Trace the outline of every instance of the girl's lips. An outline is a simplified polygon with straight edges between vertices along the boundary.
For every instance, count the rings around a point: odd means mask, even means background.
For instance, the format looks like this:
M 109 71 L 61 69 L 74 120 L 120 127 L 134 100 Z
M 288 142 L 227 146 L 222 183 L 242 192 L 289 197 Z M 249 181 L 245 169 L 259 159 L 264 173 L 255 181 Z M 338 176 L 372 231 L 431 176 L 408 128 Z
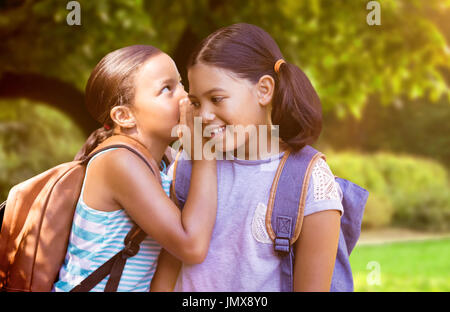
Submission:
M 216 136 L 224 133 L 226 129 L 226 126 L 224 125 L 222 126 L 218 126 L 208 127 L 204 129 L 207 130 L 206 133 L 210 133 L 211 138 L 212 138 Z

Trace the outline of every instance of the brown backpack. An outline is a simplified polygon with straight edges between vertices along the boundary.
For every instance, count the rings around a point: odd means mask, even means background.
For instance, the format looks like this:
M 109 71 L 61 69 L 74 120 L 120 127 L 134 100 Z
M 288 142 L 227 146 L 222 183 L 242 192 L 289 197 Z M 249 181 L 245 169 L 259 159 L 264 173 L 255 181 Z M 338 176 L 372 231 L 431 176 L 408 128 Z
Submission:
M 7 291 L 51 291 L 65 257 L 75 209 L 80 193 L 88 161 L 96 154 L 104 150 L 117 147 L 126 148 L 140 157 L 149 167 L 161 183 L 159 172 L 148 150 L 139 142 L 129 137 L 121 135 L 115 135 L 102 142 L 86 159 L 61 164 L 15 186 L 10 190 L 4 209 L 4 218 L 0 234 L 0 290 Z M 137 226 L 126 236 L 129 244 L 130 236 L 139 237 L 135 244 L 139 249 L 139 244 L 145 237 Z M 115 291 L 120 280 L 121 270 L 115 285 L 109 285 L 108 291 Z M 132 252 L 128 249 L 122 252 L 128 256 L 132 256 L 137 252 L 134 245 Z M 105 271 L 102 277 L 97 276 L 97 283 L 110 273 Z M 87 288 L 80 288 L 77 290 L 86 291 L 96 285 L 92 285 Z

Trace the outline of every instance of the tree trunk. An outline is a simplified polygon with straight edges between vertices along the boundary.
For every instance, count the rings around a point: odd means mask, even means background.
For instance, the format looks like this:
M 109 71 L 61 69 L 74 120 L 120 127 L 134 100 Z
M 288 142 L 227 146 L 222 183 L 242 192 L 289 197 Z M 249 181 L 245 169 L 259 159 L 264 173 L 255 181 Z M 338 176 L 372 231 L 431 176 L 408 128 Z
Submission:
M 189 57 L 195 48 L 200 42 L 204 38 L 199 38 L 197 34 L 194 33 L 191 27 L 189 22 L 188 22 L 179 40 L 175 49 L 172 54 L 173 58 L 176 63 L 183 81 L 184 86 L 188 91 L 188 83 L 186 66 Z M 220 10 L 225 4 L 225 0 L 209 0 L 208 4 L 209 12 Z M 198 17 L 207 21 L 209 32 L 213 32 L 218 28 L 214 21 L 209 15 L 204 15 L 206 16 Z
M 188 83 L 187 74 L 187 69 L 186 67 L 188 59 L 190 55 L 193 51 L 196 46 L 200 41 L 200 40 L 190 27 L 188 23 L 183 33 L 178 42 L 174 52 L 173 53 L 173 58 L 179 70 L 184 85 L 187 92 L 189 87 Z

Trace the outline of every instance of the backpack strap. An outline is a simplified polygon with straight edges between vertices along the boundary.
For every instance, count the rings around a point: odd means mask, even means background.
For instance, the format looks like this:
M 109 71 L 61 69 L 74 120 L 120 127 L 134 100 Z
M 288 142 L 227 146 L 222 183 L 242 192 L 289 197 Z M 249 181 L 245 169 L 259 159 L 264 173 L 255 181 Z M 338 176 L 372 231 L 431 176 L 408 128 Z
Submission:
M 6 204 L 6 199 L 0 206 L 0 231 L 1 231 L 4 215 Z
M 266 226 L 268 234 L 274 243 L 274 249 L 280 256 L 282 260 L 281 266 L 282 276 L 282 291 L 293 291 L 293 265 L 294 255 L 292 246 L 296 241 L 300 235 L 303 219 L 307 193 L 309 182 L 314 165 L 319 158 L 326 158 L 323 154 L 309 146 L 305 146 L 303 149 L 296 153 L 286 151 L 281 160 L 277 169 L 271 189 L 266 216 Z

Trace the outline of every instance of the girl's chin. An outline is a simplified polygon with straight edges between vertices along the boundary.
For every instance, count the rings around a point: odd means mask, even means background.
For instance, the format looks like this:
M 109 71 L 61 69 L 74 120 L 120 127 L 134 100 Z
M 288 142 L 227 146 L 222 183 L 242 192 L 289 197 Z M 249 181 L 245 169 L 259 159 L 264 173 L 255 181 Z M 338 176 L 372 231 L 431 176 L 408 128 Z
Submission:
M 236 154 L 239 147 L 245 145 L 245 142 L 237 142 L 237 143 L 233 141 L 231 142 L 226 142 L 226 141 L 225 137 L 221 143 L 216 143 L 215 145 L 216 151 L 220 152 L 221 153 L 230 153 L 234 155 Z

